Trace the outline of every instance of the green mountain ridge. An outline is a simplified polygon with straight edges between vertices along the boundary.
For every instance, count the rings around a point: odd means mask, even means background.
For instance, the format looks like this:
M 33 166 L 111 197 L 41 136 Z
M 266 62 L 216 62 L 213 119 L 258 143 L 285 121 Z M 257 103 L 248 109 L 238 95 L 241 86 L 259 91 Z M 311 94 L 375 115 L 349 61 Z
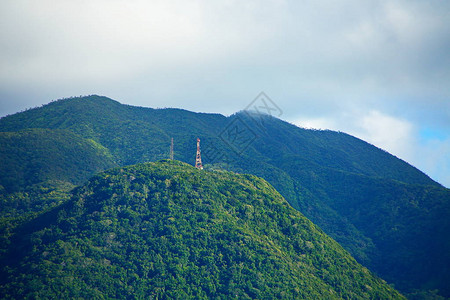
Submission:
M 21 113 L 1 118 L 0 127 L 2 131 L 15 131 L 32 128 L 67 129 L 84 137 L 98 141 L 122 160 L 126 160 L 125 152 L 130 160 L 141 161 L 150 156 L 164 156 L 160 159 L 167 158 L 167 138 L 176 137 L 177 145 L 181 146 L 179 154 L 182 161 L 192 161 L 192 151 L 184 151 L 187 143 L 192 144 L 192 140 L 184 138 L 188 132 L 188 138 L 201 136 L 206 139 L 202 144 L 210 142 L 218 143 L 217 147 L 221 148 L 220 141 L 216 141 L 217 136 L 237 117 L 244 120 L 250 131 L 257 136 L 255 148 L 271 147 L 281 149 L 283 154 L 296 155 L 295 159 L 305 160 L 297 151 L 302 150 L 302 155 L 315 159 L 319 151 L 328 158 L 327 167 L 345 168 L 346 172 L 354 172 L 365 175 L 383 177 L 410 183 L 433 185 L 439 185 L 417 169 L 387 153 L 363 141 L 341 132 L 314 130 L 306 130 L 269 116 L 258 116 L 259 120 L 244 113 L 239 113 L 228 118 L 218 114 L 196 113 L 174 108 L 156 109 L 123 105 L 116 101 L 108 98 L 94 95 L 89 97 L 71 98 L 52 102 L 42 107 L 25 111 Z M 151 153 L 152 149 L 140 149 L 139 147 L 151 144 L 156 148 L 162 143 L 165 150 L 159 153 Z M 278 153 L 278 151 L 261 151 L 265 155 Z M 323 161 L 318 161 L 306 160 L 306 162 L 320 165 Z M 383 164 L 373 163 L 378 159 L 385 159 Z M 270 145 L 263 142 L 270 136 Z M 129 142 L 134 142 L 133 147 L 127 148 Z M 259 128 L 264 125 L 263 133 Z
M 16 191 L 23 187 L 50 180 L 60 180 L 78 184 L 82 183 L 95 173 L 116 166 L 112 156 L 107 149 L 93 140 L 83 138 L 67 130 L 53 129 L 26 129 L 16 132 L 0 132 L 0 163 L 1 167 L 0 182 L 8 192 Z
M 362 264 L 403 291 L 424 290 L 440 290 L 441 294 L 450 297 L 450 264 L 448 235 L 450 231 L 450 190 L 443 187 L 415 168 L 388 153 L 350 135 L 339 132 L 302 129 L 281 120 L 268 116 L 254 116 L 241 112 L 229 117 L 216 114 L 195 113 L 180 109 L 155 109 L 125 105 L 105 97 L 91 96 L 55 101 L 45 106 L 6 117 L 0 119 L 0 132 L 19 132 L 33 128 L 70 132 L 85 140 L 91 140 L 105 149 L 112 156 L 112 163 L 121 166 L 169 158 L 170 137 L 175 139 L 175 159 L 193 164 L 195 156 L 195 142 L 197 137 L 201 138 L 203 160 L 206 168 L 231 170 L 240 173 L 248 173 L 264 178 L 276 188 L 293 207 L 297 209 L 336 240 Z M 238 129 L 254 140 L 248 144 L 238 144 L 231 134 Z M 23 196 L 6 194 L 4 198 L 11 203 Z M 26 201 L 42 201 L 40 197 L 28 197 Z M 68 178 L 68 184 L 80 184 Z M 7 190 L 7 181 L 0 183 Z M 0 171 L 5 174 L 9 173 L 4 170 L 0 164 Z
M 288 204 L 277 191 L 265 181 L 252 175 L 240 175 L 222 171 L 201 171 L 178 161 L 163 161 L 114 169 L 97 175 L 75 190 L 69 201 L 21 226 L 3 262 L 8 262 L 1 277 L 0 293 L 3 297 L 53 299 L 60 298 L 203 299 L 294 299 L 405 299 L 400 294 L 359 264 L 339 245 Z

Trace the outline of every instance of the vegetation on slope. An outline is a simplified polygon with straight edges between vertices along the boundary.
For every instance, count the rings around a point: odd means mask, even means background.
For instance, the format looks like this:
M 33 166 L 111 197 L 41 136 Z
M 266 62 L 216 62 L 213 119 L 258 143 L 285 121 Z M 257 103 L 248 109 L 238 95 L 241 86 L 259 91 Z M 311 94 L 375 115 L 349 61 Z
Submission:
M 450 228 L 449 210 L 450 206 L 450 191 L 432 180 L 420 171 L 386 152 L 347 134 L 329 131 L 305 130 L 271 117 L 249 116 L 242 112 L 227 118 L 216 114 L 199 114 L 177 109 L 154 109 L 128 106 L 104 97 L 91 96 L 57 101 L 42 107 L 0 119 L 0 131 L 15 132 L 30 128 L 43 128 L 69 131 L 87 140 L 92 140 L 108 149 L 117 165 L 131 164 L 168 158 L 170 136 L 175 138 L 175 158 L 190 163 L 194 161 L 196 137 L 201 137 L 203 160 L 207 168 L 233 170 L 240 173 L 249 173 L 265 178 L 285 197 L 288 202 L 339 242 L 359 261 L 403 290 L 423 289 L 428 290 L 440 289 L 441 293 L 450 297 L 449 283 L 450 273 L 450 246 L 447 241 Z M 242 149 L 233 124 L 243 124 L 240 129 L 255 140 Z M 71 165 L 73 172 L 85 167 L 81 163 Z M 8 199 L 15 199 L 8 193 Z
M 108 150 L 93 140 L 88 140 L 69 131 L 56 129 L 52 130 L 46 129 L 28 129 L 15 132 L 0 132 L 0 193 L 15 192 L 31 185 L 53 180 L 65 181 L 74 184 L 80 184 L 89 178 L 92 174 L 115 166 L 114 160 Z
M 403 299 L 401 295 L 360 265 L 340 246 L 289 205 L 274 188 L 265 181 L 252 175 L 238 175 L 227 172 L 200 171 L 186 164 L 174 161 L 165 161 L 115 169 L 95 176 L 83 186 L 74 190 L 71 200 L 21 226 L 12 238 L 12 246 L 2 259 L 7 265 L 3 266 L 0 291 L 3 297 L 28 298 L 143 298 L 171 299 L 245 299 L 256 298 L 339 299 Z

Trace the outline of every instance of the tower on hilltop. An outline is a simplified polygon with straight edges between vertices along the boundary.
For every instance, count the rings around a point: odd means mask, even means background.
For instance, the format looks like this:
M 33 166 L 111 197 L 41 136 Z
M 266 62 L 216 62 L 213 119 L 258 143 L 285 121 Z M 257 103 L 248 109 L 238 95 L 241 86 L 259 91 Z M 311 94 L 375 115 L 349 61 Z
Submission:
M 203 169 L 201 158 L 200 144 L 200 140 L 201 139 L 197 138 L 197 149 L 196 156 L 195 167 L 198 169 Z

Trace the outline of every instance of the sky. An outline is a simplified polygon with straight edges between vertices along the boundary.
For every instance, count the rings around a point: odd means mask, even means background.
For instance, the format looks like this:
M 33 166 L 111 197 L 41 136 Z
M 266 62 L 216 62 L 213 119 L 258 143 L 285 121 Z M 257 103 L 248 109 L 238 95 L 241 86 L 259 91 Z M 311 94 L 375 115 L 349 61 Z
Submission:
M 246 108 L 260 92 L 264 91 L 283 112 L 280 118 L 302 127 L 338 130 L 354 135 L 391 153 L 413 165 L 446 187 L 450 186 L 450 1 L 437 0 L 421 1 L 329 0 L 217 1 L 81 0 L 76 1 L 62 0 L 1 0 L 0 5 L 0 117 L 66 97 L 95 94 L 107 96 L 122 103 L 148 107 L 177 107 L 199 112 L 213 112 L 228 115 Z

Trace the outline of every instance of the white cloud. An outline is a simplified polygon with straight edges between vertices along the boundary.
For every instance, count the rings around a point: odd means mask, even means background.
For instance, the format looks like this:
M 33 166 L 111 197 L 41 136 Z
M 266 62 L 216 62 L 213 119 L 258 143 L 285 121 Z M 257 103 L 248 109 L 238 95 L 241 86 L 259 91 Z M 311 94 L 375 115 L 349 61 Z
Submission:
M 411 158 L 410 149 L 414 139 L 414 127 L 410 122 L 385 114 L 375 110 L 363 113 L 356 110 L 351 113 L 347 113 L 312 119 L 299 118 L 293 123 L 299 126 L 305 128 L 326 129 L 337 130 L 349 133 L 391 153 L 405 159 Z
M 350 113 L 346 113 L 317 118 L 298 117 L 293 123 L 303 128 L 328 129 L 346 132 L 389 152 L 413 165 L 423 171 L 432 178 L 447 187 L 450 187 L 450 162 L 447 157 L 450 152 L 450 138 L 439 139 L 431 137 L 421 137 L 419 133 L 419 129 L 410 121 L 390 115 L 374 110 L 363 113 L 360 111 L 355 110 Z
M 154 107 L 179 107 L 196 111 L 231 113 L 243 109 L 261 91 L 265 91 L 285 112 L 284 119 L 294 119 L 301 113 L 308 122 L 307 126 L 336 128 L 359 136 L 406 159 L 410 156 L 406 147 L 417 128 L 436 125 L 444 132 L 450 132 L 450 51 L 450 21 L 448 17 L 450 2 L 438 0 L 422 1 L 353 0 L 335 1 L 324 0 L 310 1 L 276 0 L 257 1 L 157 0 L 106 0 L 54 1 L 2 0 L 0 6 L 0 115 L 46 103 L 53 99 L 84 94 L 102 94 L 129 104 Z
M 378 111 L 371 111 L 365 115 L 358 121 L 361 127 L 356 129 L 355 134 L 360 136 L 363 139 L 381 148 L 386 150 L 395 155 L 401 156 L 408 161 L 411 157 L 411 153 L 414 137 L 413 126 L 410 122 L 384 114 Z
M 9 81 L 25 80 L 36 81 L 79 81 L 83 83 L 90 80 L 104 80 L 113 77 L 142 72 L 142 68 L 170 63 L 179 63 L 187 59 L 187 53 L 192 53 L 192 48 L 201 36 L 203 27 L 199 22 L 200 14 L 195 5 L 158 1 L 147 2 L 143 1 L 48 1 L 14 1 L 14 4 L 10 4 L 4 22 L 15 24 L 2 31 L 2 37 L 11 43 L 10 48 L 25 50 L 19 55 L 12 51 L 7 55 L 0 56 L 2 66 L 1 79 Z M 22 22 L 16 22 L 13 18 L 19 18 Z

